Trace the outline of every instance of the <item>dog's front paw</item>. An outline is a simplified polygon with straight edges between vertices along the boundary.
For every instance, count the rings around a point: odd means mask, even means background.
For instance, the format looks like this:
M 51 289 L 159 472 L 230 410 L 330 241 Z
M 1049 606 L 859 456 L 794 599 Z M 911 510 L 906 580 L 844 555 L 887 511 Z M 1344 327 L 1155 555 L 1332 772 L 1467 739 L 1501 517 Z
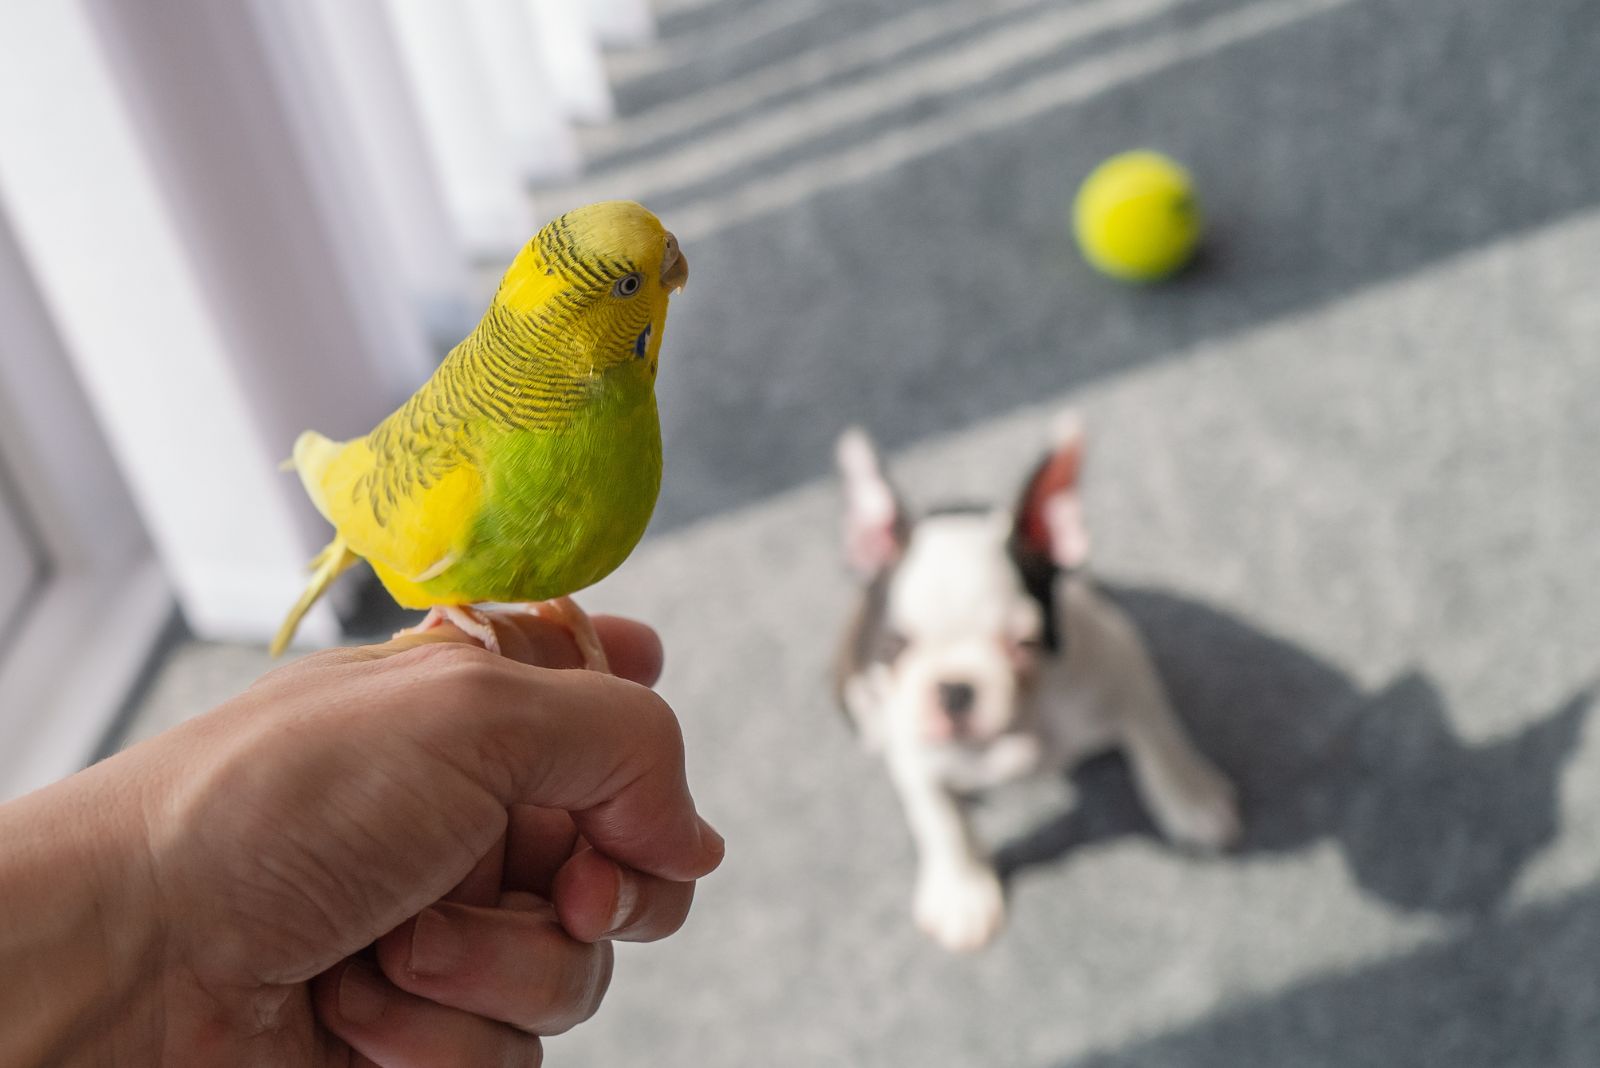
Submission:
M 992 782 L 1001 783 L 1022 778 L 1037 771 L 1042 761 L 1043 749 L 1037 736 L 1029 734 L 1007 734 L 998 738 L 990 745 L 984 761 L 986 771 Z
M 914 904 L 914 914 L 918 926 L 947 949 L 959 952 L 970 952 L 983 947 L 997 934 L 1004 920 L 1004 896 L 1000 881 L 992 869 L 980 862 L 925 869 L 919 877 Z
M 1225 850 L 1237 844 L 1242 834 L 1242 823 L 1236 789 L 1227 778 L 1211 766 L 1198 763 L 1188 768 L 1165 792 L 1156 814 L 1165 836 L 1179 844 L 1210 852 Z

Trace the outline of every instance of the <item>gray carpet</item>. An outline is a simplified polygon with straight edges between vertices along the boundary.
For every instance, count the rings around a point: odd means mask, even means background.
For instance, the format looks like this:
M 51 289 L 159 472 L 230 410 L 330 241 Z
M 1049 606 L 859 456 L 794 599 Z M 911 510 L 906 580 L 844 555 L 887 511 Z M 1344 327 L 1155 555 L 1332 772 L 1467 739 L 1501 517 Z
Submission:
M 661 44 L 613 61 L 623 117 L 588 137 L 597 168 L 578 188 L 540 192 L 547 203 L 599 194 L 642 194 L 684 238 L 694 279 L 675 307 L 662 361 L 669 472 L 653 536 L 586 604 L 651 619 L 670 648 L 663 690 L 683 716 L 697 798 L 731 843 L 684 933 L 660 946 L 624 947 L 613 992 L 597 1020 L 549 1044 L 551 1064 L 622 1065 L 1525 1065 L 1600 1064 L 1600 737 L 1590 699 L 1600 673 L 1600 288 L 1600 7 L 1577 0 L 982 1 L 664 0 Z M 1008 877 L 1011 923 L 993 948 L 971 959 L 946 956 L 911 928 L 911 851 L 887 784 L 828 704 L 825 665 L 851 590 L 835 551 L 838 499 L 826 472 L 832 435 L 857 419 L 881 437 L 913 498 L 1008 497 L 1060 404 L 1082 410 L 1092 434 L 1088 501 L 1100 575 L 1144 626 L 1173 697 L 1203 746 L 1243 785 L 1248 833 L 1237 855 L 1205 860 L 1170 849 L 1153 835 L 1115 758 L 1080 769 L 1078 809 L 1063 811 L 1064 784 L 1044 781 L 993 799 L 979 815 Z M 1167 149 L 1193 167 L 1212 234 L 1196 269 L 1160 289 L 1120 288 L 1089 273 L 1072 252 L 1062 224 L 1073 184 L 1104 154 L 1143 144 Z M 158 674 L 135 731 L 146 732 L 223 697 L 261 667 L 258 650 L 189 644 Z

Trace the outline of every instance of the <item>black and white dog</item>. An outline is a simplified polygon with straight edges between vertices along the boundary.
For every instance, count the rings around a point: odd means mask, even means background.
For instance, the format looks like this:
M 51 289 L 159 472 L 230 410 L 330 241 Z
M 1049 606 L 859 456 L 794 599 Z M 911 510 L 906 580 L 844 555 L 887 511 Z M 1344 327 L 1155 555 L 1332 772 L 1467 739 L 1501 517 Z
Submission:
M 1141 798 L 1162 832 L 1176 842 L 1213 851 L 1234 843 L 1241 831 L 1235 792 L 1229 781 L 1195 748 L 1173 712 L 1136 627 L 1082 572 L 1089 546 L 1078 495 L 1084 436 L 1075 419 L 1062 417 L 1053 448 L 1026 480 L 1015 509 L 943 509 L 913 520 L 885 475 L 871 439 L 857 428 L 840 437 L 836 453 L 846 495 L 846 554 L 865 586 L 841 652 L 837 679 L 840 701 L 866 746 L 882 752 L 905 811 L 920 860 L 912 909 L 918 926 L 951 950 L 973 950 L 989 942 L 1003 923 L 1004 903 L 1000 881 L 968 823 L 958 798 L 1036 772 L 1060 772 L 1095 754 L 1119 747 L 1126 753 Z

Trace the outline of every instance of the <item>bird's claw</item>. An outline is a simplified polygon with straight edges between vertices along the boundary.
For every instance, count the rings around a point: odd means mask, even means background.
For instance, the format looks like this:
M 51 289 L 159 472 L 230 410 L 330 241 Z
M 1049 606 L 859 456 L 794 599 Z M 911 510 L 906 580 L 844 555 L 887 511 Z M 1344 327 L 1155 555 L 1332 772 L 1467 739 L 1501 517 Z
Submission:
M 489 652 L 498 654 L 502 651 L 491 619 L 488 614 L 470 606 L 437 606 L 432 607 L 420 623 L 397 632 L 395 637 L 411 634 L 425 633 L 447 623 L 453 625 L 478 642 Z

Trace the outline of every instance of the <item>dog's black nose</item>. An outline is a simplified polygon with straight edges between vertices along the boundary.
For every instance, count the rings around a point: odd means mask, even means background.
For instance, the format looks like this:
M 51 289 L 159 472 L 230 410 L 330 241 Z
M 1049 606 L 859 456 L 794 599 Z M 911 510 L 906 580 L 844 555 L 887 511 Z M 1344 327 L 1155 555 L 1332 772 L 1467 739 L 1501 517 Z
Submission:
M 975 699 L 975 689 L 971 684 L 964 682 L 939 682 L 938 687 L 938 698 L 942 709 L 954 719 L 964 718 L 971 710 Z

